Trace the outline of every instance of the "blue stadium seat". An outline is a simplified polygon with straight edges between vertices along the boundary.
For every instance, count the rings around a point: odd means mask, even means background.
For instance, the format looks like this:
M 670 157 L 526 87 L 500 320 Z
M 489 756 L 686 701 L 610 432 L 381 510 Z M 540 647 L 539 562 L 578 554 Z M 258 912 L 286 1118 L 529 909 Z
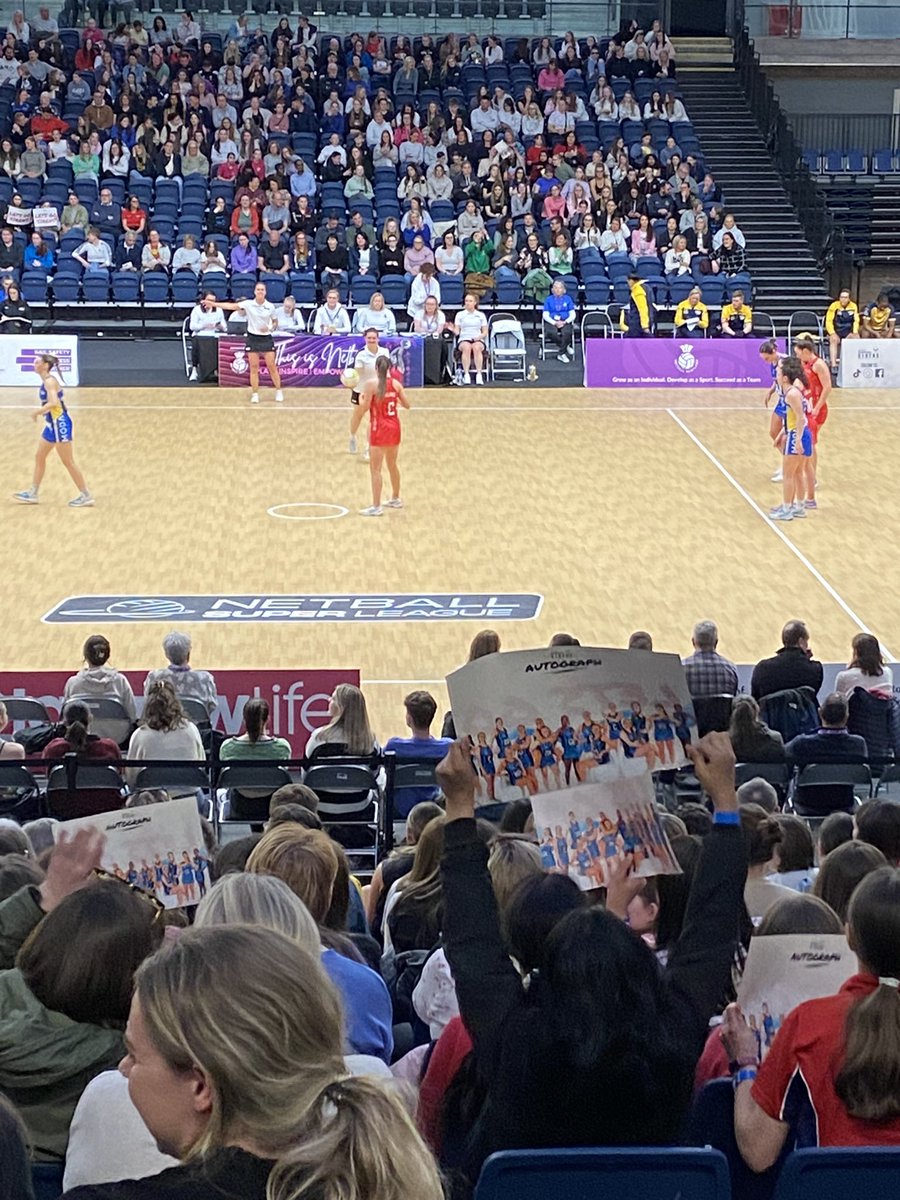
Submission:
M 405 307 L 409 297 L 409 286 L 403 276 L 384 275 L 380 281 L 380 289 L 384 296 L 386 306 L 390 308 L 397 307 Z
M 723 303 L 724 289 L 723 284 L 721 280 L 705 276 L 700 285 L 702 299 L 705 304 L 717 307 Z
M 157 178 L 155 182 L 155 200 L 157 207 L 163 202 L 168 200 L 175 205 L 176 209 L 180 204 L 182 195 L 178 180 L 163 178 Z
M 789 1156 L 782 1169 L 775 1193 L 775 1200 L 854 1200 L 858 1197 L 875 1197 L 891 1195 L 896 1184 L 900 1167 L 900 1148 L 867 1148 L 837 1148 L 797 1150 Z
M 273 303 L 278 304 L 282 303 L 287 293 L 289 281 L 288 276 L 280 274 L 263 272 L 260 276 L 260 281 L 266 285 L 267 291 L 267 300 Z
M 350 283 L 350 293 L 354 306 L 367 305 L 378 285 L 373 277 L 364 275 L 354 275 Z
M 813 150 L 805 150 L 802 156 L 802 160 L 810 171 L 814 175 L 819 173 L 820 159 L 820 155 L 819 151 Z
M 169 279 L 166 273 L 159 270 L 142 273 L 142 291 L 145 304 L 158 304 L 167 303 L 169 298 Z
M 651 278 L 656 277 L 661 274 L 661 265 L 658 257 L 642 256 L 637 259 L 635 270 L 638 276 L 642 278 Z
M 299 305 L 315 304 L 316 300 L 316 284 L 314 275 L 307 273 L 292 272 L 290 276 L 290 292 Z
M 178 304 L 195 303 L 198 292 L 198 280 L 192 270 L 180 270 L 172 276 L 172 293 L 174 302 Z
M 749 273 L 743 272 L 724 279 L 725 292 L 730 300 L 735 291 L 743 291 L 745 298 L 749 303 L 752 292 L 752 279 Z
M 695 285 L 694 280 L 689 276 L 682 276 L 669 278 L 668 283 L 669 296 L 672 303 L 676 304 L 686 299 Z
M 893 151 L 889 149 L 878 149 L 873 152 L 872 163 L 873 172 L 879 174 L 892 174 L 897 172 L 897 163 Z
M 135 271 L 115 271 L 112 277 L 112 297 L 115 302 L 125 304 L 136 304 L 139 298 L 140 282 L 140 274 Z
M 463 307 L 464 289 L 463 279 L 459 276 L 438 275 L 441 291 L 441 304 L 449 316 L 449 309 L 454 310 Z
M 475 1191 L 475 1200 L 548 1200 L 566 1196 L 573 1200 L 609 1200 L 613 1197 L 627 1197 L 631 1200 L 648 1200 L 664 1197 L 681 1197 L 693 1200 L 731 1200 L 726 1159 L 716 1150 L 650 1147 L 621 1149 L 578 1149 L 507 1151 L 491 1155 L 485 1163 Z
M 793 1137 L 789 1136 L 787 1145 L 778 1162 L 769 1170 L 759 1173 L 753 1172 L 744 1162 L 737 1145 L 734 1129 L 734 1090 L 731 1078 L 711 1080 L 695 1095 L 689 1119 L 688 1142 L 696 1146 L 709 1146 L 725 1155 L 729 1170 L 733 1200 L 771 1200 L 781 1167 L 793 1147 Z
M 521 302 L 522 294 L 521 282 L 517 280 L 498 280 L 495 286 L 495 290 L 497 302 L 502 305 L 516 305 Z
M 847 169 L 849 173 L 855 175 L 866 174 L 868 170 L 868 160 L 866 155 L 861 150 L 855 149 L 847 151 Z
M 823 169 L 825 174 L 837 174 L 842 173 L 844 166 L 844 157 L 842 151 L 833 149 L 823 151 Z
M 25 270 L 21 278 L 21 291 L 23 299 L 30 304 L 44 304 L 48 302 L 50 289 L 47 275 L 39 270 Z
M 255 273 L 236 273 L 231 276 L 230 285 L 230 291 L 232 299 L 237 300 L 251 298 L 257 281 Z
M 629 255 L 624 253 L 614 252 L 605 256 L 606 267 L 610 277 L 614 281 L 625 278 L 633 271 L 633 266 Z
M 585 278 L 584 285 L 584 300 L 587 305 L 605 305 L 610 302 L 611 286 L 608 278 Z
M 82 280 L 83 294 L 86 302 L 97 303 L 108 303 L 110 296 L 110 277 L 108 271 L 92 270 L 85 272 Z
M 81 279 L 80 274 L 58 272 L 52 282 L 52 291 L 55 303 L 74 303 L 80 299 L 81 289 Z

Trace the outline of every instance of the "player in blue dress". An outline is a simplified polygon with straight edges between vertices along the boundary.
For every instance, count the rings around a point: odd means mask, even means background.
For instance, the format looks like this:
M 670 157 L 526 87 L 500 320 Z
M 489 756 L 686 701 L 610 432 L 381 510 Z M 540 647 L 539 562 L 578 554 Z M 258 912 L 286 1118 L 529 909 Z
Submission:
M 555 855 L 552 830 L 546 826 L 539 847 L 542 865 L 546 871 L 551 871 L 557 869 L 557 863 Z
M 631 725 L 637 740 L 645 743 L 649 741 L 649 734 L 647 730 L 647 717 L 643 714 L 641 703 L 634 701 L 631 704 Z
M 200 898 L 206 895 L 206 875 L 210 866 L 210 860 L 206 855 L 201 853 L 199 849 L 194 847 L 192 858 L 194 866 L 194 872 L 198 887 Z
M 182 859 L 179 865 L 180 877 L 180 881 L 183 891 L 184 899 L 192 903 L 196 900 L 195 875 L 194 864 L 187 850 L 182 853 Z
M 560 726 L 554 739 L 560 743 L 563 753 L 563 763 L 566 785 L 570 785 L 573 768 L 575 772 L 575 782 L 580 782 L 579 760 L 581 755 L 581 747 L 577 732 L 571 725 L 567 715 L 563 715 L 560 722 Z
M 35 360 L 34 369 L 41 381 L 39 392 L 40 406 L 32 415 L 35 420 L 43 416 L 45 424 L 37 450 L 31 487 L 14 494 L 15 500 L 25 504 L 39 504 L 39 489 L 45 473 L 47 459 L 54 448 L 79 492 L 78 496 L 69 502 L 69 507 L 77 508 L 93 506 L 94 500 L 89 491 L 85 479 L 74 458 L 72 421 L 64 400 L 64 390 L 59 372 L 59 360 L 51 354 L 41 354 Z
M 591 754 L 595 765 L 600 766 L 607 765 L 610 761 L 609 746 L 603 724 L 595 721 L 591 727 Z
M 570 811 L 568 815 L 569 819 L 570 842 L 573 848 L 576 846 L 579 839 L 583 834 L 584 831 L 581 824 L 576 817 L 574 812 Z
M 555 833 L 556 851 L 556 855 L 559 866 L 566 873 L 569 867 L 569 855 L 568 844 L 561 825 L 557 825 Z
M 491 801 L 495 801 L 495 786 L 496 768 L 492 749 L 487 743 L 486 734 L 480 731 L 477 736 L 477 749 L 479 764 L 479 772 L 483 780 L 488 795 Z
M 511 738 L 504 725 L 502 717 L 498 717 L 495 721 L 495 730 L 494 739 L 497 749 L 497 755 L 501 760 L 505 758 L 507 748 L 511 742 Z
M 526 785 L 533 795 L 538 791 L 538 783 L 535 770 L 535 760 L 533 752 L 533 739 L 524 724 L 518 724 L 516 731 L 517 736 L 514 743 L 517 756 L 525 772 Z
M 516 756 L 514 747 L 508 746 L 504 758 L 501 763 L 501 768 L 506 771 L 508 781 L 510 785 L 521 789 L 526 799 L 530 796 L 530 790 L 526 781 L 525 770 Z
M 556 790 L 562 787 L 559 765 L 559 756 L 561 752 L 558 748 L 551 730 L 542 722 L 537 729 L 538 740 L 536 746 L 539 756 L 538 765 L 542 775 L 545 788 L 550 788 L 552 775 Z
M 777 345 L 773 339 L 762 344 L 758 353 L 771 368 L 772 382 L 765 398 L 766 409 L 774 396 L 776 403 L 770 419 L 769 436 L 780 456 L 784 435 L 784 422 L 787 410 L 783 391 L 777 380 L 778 365 L 780 361 L 780 357 Z M 782 465 L 780 462 L 779 469 L 772 477 L 772 482 L 782 482 Z
M 679 702 L 673 705 L 673 717 L 675 724 L 675 732 L 677 737 L 680 742 L 685 753 L 687 753 L 687 749 L 691 742 L 691 733 L 690 731 L 692 720 L 690 716 Z
M 584 838 L 580 838 L 575 848 L 575 854 L 579 876 L 584 879 L 588 878 L 592 863 Z
M 674 742 L 675 738 L 674 724 L 663 705 L 657 703 L 653 715 L 653 736 L 657 754 L 662 765 L 668 762 L 674 765 L 676 758 Z

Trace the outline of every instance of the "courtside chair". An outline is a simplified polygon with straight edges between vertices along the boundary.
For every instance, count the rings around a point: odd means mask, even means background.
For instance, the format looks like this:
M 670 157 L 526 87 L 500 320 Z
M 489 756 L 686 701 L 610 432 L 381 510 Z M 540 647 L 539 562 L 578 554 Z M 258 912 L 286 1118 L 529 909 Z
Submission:
M 623 1149 L 587 1148 L 547 1150 L 505 1151 L 491 1155 L 484 1164 L 475 1192 L 476 1200 L 650 1200 L 731 1200 L 727 1161 L 718 1150 L 674 1147 L 648 1147 Z
M 46 798 L 49 815 L 63 821 L 115 810 L 124 806 L 125 785 L 123 778 L 113 766 L 75 762 L 55 765 L 48 775 Z
M 20 763 L 8 761 L 0 761 L 0 816 L 13 819 L 20 823 L 38 818 L 43 814 L 43 803 L 41 786 L 32 772 Z
M 10 722 L 23 722 L 26 726 L 41 724 L 53 724 L 53 718 L 43 702 L 30 697 L 4 697 L 0 696 L 0 700 L 6 709 Z
M 855 1200 L 859 1197 L 888 1197 L 896 1194 L 897 1182 L 900 1177 L 900 1148 L 822 1148 L 798 1150 L 789 1156 L 782 1170 L 775 1193 L 775 1200 Z
M 789 805 L 797 815 L 808 818 L 823 818 L 834 811 L 853 812 L 859 798 L 868 799 L 872 793 L 872 778 L 869 766 L 863 763 L 819 763 L 806 765 L 800 769 L 789 797 Z
M 271 797 L 278 789 L 294 782 L 290 772 L 286 767 L 273 763 L 236 762 L 223 765 L 219 772 L 217 783 L 220 798 L 217 806 L 219 823 L 235 822 L 261 824 L 268 820 Z
M 821 355 L 824 350 L 824 330 L 822 316 L 811 310 L 797 310 L 790 315 L 788 323 L 788 350 L 790 351 L 794 337 L 802 333 L 808 333 L 812 335 L 817 344 L 817 353 Z

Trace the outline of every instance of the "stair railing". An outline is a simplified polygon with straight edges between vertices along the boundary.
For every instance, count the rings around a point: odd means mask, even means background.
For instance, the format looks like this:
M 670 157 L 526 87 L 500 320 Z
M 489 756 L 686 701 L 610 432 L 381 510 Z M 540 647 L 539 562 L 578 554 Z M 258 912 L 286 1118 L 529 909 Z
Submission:
M 828 278 L 831 294 L 836 295 L 840 288 L 851 283 L 853 257 L 846 243 L 842 229 L 831 217 L 825 198 L 802 158 L 802 148 L 795 137 L 790 123 L 778 104 L 773 88 L 760 65 L 760 60 L 744 27 L 734 38 L 734 66 L 750 108 L 778 170 L 780 178 L 797 213 L 808 242 L 816 257 L 819 270 Z

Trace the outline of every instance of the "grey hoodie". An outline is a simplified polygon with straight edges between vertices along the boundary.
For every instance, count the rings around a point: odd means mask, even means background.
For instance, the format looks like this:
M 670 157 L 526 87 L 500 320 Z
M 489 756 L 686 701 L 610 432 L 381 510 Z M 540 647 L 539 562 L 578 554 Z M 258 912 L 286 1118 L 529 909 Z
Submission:
M 64 692 L 64 700 L 77 696 L 87 696 L 97 698 L 108 697 L 119 701 L 133 722 L 136 718 L 135 700 L 132 688 L 125 676 L 120 672 L 107 666 L 85 668 L 66 681 Z

